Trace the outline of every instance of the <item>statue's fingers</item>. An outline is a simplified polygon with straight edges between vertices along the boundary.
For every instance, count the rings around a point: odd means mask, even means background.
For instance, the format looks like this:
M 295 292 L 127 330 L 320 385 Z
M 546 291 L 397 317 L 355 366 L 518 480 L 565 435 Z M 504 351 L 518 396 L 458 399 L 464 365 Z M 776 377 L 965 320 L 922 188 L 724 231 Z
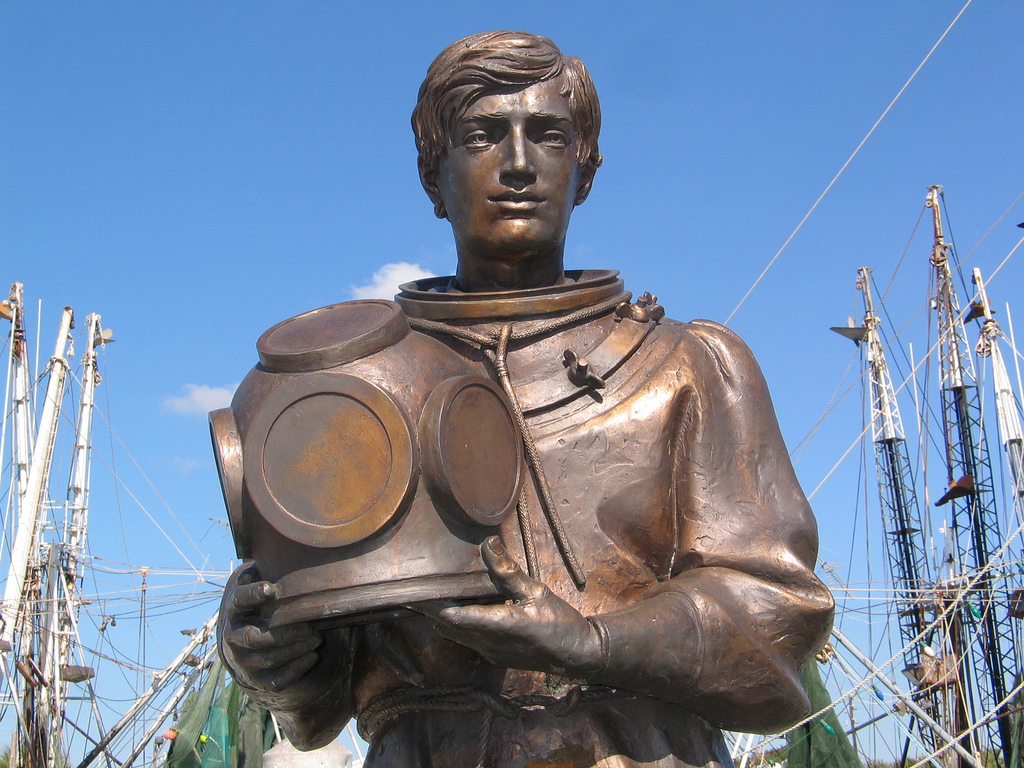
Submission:
M 262 670 L 278 670 L 315 650 L 321 644 L 318 637 L 310 637 L 296 643 L 260 650 L 250 650 L 235 655 L 244 666 L 251 671 Z
M 264 633 L 264 637 L 268 645 L 281 645 L 299 643 L 311 638 L 318 644 L 323 640 L 321 634 L 315 631 L 309 623 L 294 623 L 271 628 Z
M 235 589 L 228 604 L 229 617 L 234 620 L 235 616 L 253 613 L 276 597 L 278 593 L 277 585 L 263 581 L 259 581 L 249 584 L 242 584 Z
M 275 692 L 283 691 L 288 689 L 315 666 L 319 660 L 319 655 L 315 652 L 310 652 L 279 668 L 254 675 L 258 687 Z
M 451 607 L 439 610 L 432 616 L 435 626 L 442 635 L 451 639 L 457 639 L 449 635 L 460 633 L 473 634 L 481 632 L 499 632 L 510 629 L 512 625 L 518 623 L 522 618 L 518 607 L 500 605 L 475 605 Z
M 312 637 L 318 645 L 321 641 L 320 636 L 307 625 L 303 624 L 287 625 L 268 630 L 254 624 L 246 624 L 226 630 L 224 635 L 225 641 L 236 648 L 257 651 L 265 651 L 273 648 L 306 642 Z
M 414 612 L 419 613 L 433 619 L 437 619 L 441 611 L 447 608 L 459 606 L 457 601 L 449 599 L 424 601 L 404 606 Z
M 526 600 L 539 597 L 545 592 L 546 588 L 543 584 L 529 577 L 507 551 L 498 536 L 492 536 L 485 541 L 481 548 L 483 559 L 490 573 L 503 593 L 515 600 Z
M 258 572 L 254 564 L 248 564 L 248 565 L 238 570 L 235 584 L 237 586 L 248 585 L 260 580 Z

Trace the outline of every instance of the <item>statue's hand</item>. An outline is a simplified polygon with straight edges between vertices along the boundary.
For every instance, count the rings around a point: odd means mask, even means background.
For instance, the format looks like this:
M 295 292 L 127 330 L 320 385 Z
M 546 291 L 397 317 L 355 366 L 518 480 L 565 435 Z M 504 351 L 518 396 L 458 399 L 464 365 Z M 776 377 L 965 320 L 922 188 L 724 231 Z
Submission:
M 600 635 L 594 625 L 573 607 L 550 591 L 548 587 L 525 574 L 504 548 L 497 536 L 486 539 L 482 547 L 484 561 L 500 589 L 512 600 L 505 604 L 444 607 L 437 603 L 421 605 L 416 608 L 433 619 L 437 630 L 443 637 L 473 649 L 496 666 L 550 672 L 584 679 L 602 667 L 602 652 Z
M 237 569 L 230 578 L 223 597 L 219 621 L 220 648 L 225 661 L 237 681 L 245 687 L 259 691 L 276 694 L 290 688 L 317 663 L 319 657 L 315 649 L 322 643 L 322 637 L 307 624 L 294 624 L 271 628 L 264 609 L 277 595 L 277 585 L 259 579 L 255 566 L 251 564 Z

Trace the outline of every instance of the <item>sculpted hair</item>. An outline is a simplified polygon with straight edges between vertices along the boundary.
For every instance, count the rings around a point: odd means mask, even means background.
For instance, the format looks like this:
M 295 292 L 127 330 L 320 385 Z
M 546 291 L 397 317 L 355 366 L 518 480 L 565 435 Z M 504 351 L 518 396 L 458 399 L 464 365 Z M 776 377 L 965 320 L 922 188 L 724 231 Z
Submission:
M 485 95 L 514 92 L 544 81 L 562 78 L 562 96 L 567 96 L 578 140 L 577 160 L 580 166 L 600 167 L 602 160 L 598 147 L 601 118 L 599 101 L 593 82 L 582 61 L 575 57 L 564 56 L 554 43 L 546 37 L 520 32 L 494 31 L 468 36 L 446 47 L 432 63 L 420 88 L 412 119 L 421 168 L 436 168 L 449 148 L 449 141 L 458 118 L 474 101 Z

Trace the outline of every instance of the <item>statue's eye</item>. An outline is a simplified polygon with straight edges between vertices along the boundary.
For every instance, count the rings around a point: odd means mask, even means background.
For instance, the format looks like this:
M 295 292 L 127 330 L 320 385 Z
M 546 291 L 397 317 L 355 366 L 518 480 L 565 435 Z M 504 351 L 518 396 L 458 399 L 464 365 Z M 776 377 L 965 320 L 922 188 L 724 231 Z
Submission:
M 482 147 L 491 143 L 490 138 L 486 132 L 481 130 L 476 130 L 465 135 L 462 142 L 464 146 L 471 147 Z
M 547 145 L 558 147 L 564 147 L 568 146 L 569 140 L 564 132 L 556 130 L 545 131 L 542 137 L 542 142 Z

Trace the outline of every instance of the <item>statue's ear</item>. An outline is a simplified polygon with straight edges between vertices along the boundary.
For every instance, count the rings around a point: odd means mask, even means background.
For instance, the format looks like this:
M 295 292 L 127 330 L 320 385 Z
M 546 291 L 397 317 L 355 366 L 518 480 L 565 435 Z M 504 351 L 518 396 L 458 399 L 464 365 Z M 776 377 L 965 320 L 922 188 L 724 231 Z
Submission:
M 590 193 L 597 168 L 592 164 L 588 163 L 580 168 L 579 177 L 579 181 L 574 202 L 574 205 L 578 206 L 586 200 Z
M 418 170 L 422 186 L 430 199 L 435 205 L 441 200 L 441 196 L 437 181 L 439 169 L 436 163 L 428 161 L 428 159 L 421 155 L 418 159 Z

